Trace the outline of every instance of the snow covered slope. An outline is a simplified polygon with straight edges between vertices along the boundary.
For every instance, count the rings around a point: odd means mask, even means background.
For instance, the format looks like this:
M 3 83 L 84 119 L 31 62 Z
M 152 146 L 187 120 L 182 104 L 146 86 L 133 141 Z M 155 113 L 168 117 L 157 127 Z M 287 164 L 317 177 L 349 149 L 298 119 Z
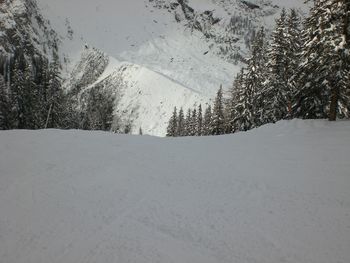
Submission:
M 227 136 L 200 138 L 158 138 L 146 136 L 126 136 L 100 132 L 47 130 L 43 131 L 16 131 L 0 132 L 0 261 L 5 263 L 29 263 L 146 262 L 163 262 L 200 263 L 209 262 L 270 263 L 291 262 L 326 263 L 333 262 L 350 263 L 350 162 L 350 122 L 303 121 L 294 120 L 281 122 L 244 133 Z
M 271 0 L 251 0 L 247 1 L 215 0 L 82 0 L 7 0 L 0 3 L 0 70 L 10 66 L 11 55 L 25 50 L 27 58 L 42 55 L 49 58 L 58 45 L 63 68 L 64 85 L 69 89 L 74 89 L 79 96 L 93 87 L 103 86 L 120 95 L 115 104 L 115 114 L 123 113 L 121 117 L 127 122 L 131 122 L 133 134 L 137 132 L 141 126 L 146 134 L 165 136 L 166 124 L 175 105 L 184 107 L 185 111 L 196 103 L 209 103 L 221 84 L 226 89 L 230 86 L 236 74 L 242 66 L 255 32 L 262 24 L 271 30 L 275 18 L 283 6 L 296 7 L 303 11 L 303 0 L 286 1 L 281 4 Z
M 198 91 L 185 87 L 179 83 L 162 74 L 139 65 L 127 62 L 121 62 L 96 49 L 87 47 L 82 53 L 79 62 L 72 72 L 71 78 L 64 84 L 74 92 L 81 94 L 93 87 L 100 87 L 108 90 L 116 95 L 115 106 L 115 116 L 117 116 L 121 126 L 131 123 L 133 128 L 133 132 L 137 133 L 141 127 L 145 134 L 150 134 L 164 137 L 170 113 L 180 104 L 186 109 L 200 103 L 206 105 L 210 99 L 204 96 Z
M 226 90 L 231 85 L 236 74 L 242 65 L 241 60 L 249 54 L 249 46 L 254 34 L 254 30 L 263 25 L 271 29 L 275 18 L 283 6 L 299 8 L 301 12 L 306 10 L 302 0 L 285 1 L 259 0 L 219 0 L 104 0 L 100 1 L 90 0 L 37 0 L 41 11 L 61 37 L 62 42 L 61 49 L 62 57 L 65 63 L 65 75 L 68 83 L 77 78 L 73 69 L 80 65 L 93 69 L 85 64 L 90 63 L 97 65 L 97 61 L 85 61 L 81 54 L 87 51 L 82 48 L 86 45 L 104 54 L 114 64 L 107 66 L 115 72 L 105 71 L 103 77 L 119 73 L 127 62 L 131 68 L 142 68 L 142 79 L 138 71 L 131 71 L 124 83 L 138 83 L 137 92 L 134 86 L 126 85 L 124 99 L 130 103 L 119 104 L 119 112 L 129 112 L 133 109 L 141 109 L 133 115 L 133 133 L 137 132 L 141 126 L 146 134 L 163 135 L 174 104 L 171 95 L 175 94 L 176 105 L 186 108 L 200 102 L 208 103 L 222 83 Z M 140 98 L 129 98 L 126 94 L 135 94 L 141 89 Z M 103 80 L 100 75 L 92 81 L 96 86 Z M 174 92 L 161 91 L 166 83 Z M 118 87 L 120 83 L 108 82 L 109 87 Z M 166 105 L 163 109 L 157 110 L 161 102 Z M 144 116 L 147 111 L 157 114 Z M 141 97 L 146 93 L 150 94 L 147 99 Z M 121 66 L 117 67 L 114 61 L 119 61 Z M 79 72 L 84 75 L 95 72 Z M 90 82 L 84 89 L 92 87 Z M 128 119 L 129 113 L 123 118 Z M 151 80 L 152 87 L 148 86 Z

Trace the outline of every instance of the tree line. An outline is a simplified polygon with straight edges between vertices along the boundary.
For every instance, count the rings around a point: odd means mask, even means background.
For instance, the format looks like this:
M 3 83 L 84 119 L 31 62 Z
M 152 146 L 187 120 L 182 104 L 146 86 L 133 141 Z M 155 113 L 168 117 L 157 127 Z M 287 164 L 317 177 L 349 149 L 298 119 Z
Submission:
M 60 67 L 56 54 L 51 62 L 41 56 L 29 57 L 23 52 L 17 53 L 8 60 L 5 71 L 8 74 L 0 75 L 0 129 L 36 129 L 48 127 L 65 127 L 65 115 L 67 111 L 65 106 L 66 100 L 60 85 L 61 80 L 59 75 Z
M 323 119 L 327 118 L 331 121 L 341 118 L 350 118 L 350 2 L 345 0 L 315 0 L 309 16 L 302 22 L 296 10 L 292 9 L 288 12 L 283 9 L 280 16 L 276 21 L 275 29 L 272 33 L 270 41 L 268 41 L 263 27 L 259 30 L 252 45 L 251 57 L 247 60 L 247 64 L 236 77 L 232 87 L 228 92 L 227 97 L 223 95 L 222 86 L 218 91 L 213 105 L 206 108 L 206 115 L 205 125 L 200 120 L 205 118 L 200 116 L 196 109 L 189 109 L 189 113 L 183 122 L 183 117 L 175 109 L 169 121 L 167 132 L 167 136 L 217 135 L 244 131 L 281 120 L 294 118 L 313 119 Z M 197 127 L 195 133 L 190 127 Z

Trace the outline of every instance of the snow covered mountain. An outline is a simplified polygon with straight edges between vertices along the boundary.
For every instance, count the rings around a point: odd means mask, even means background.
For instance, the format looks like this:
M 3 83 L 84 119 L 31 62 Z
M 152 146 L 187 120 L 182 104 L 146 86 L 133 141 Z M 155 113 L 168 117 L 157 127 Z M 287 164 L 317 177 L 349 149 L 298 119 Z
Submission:
M 271 0 L 136 0 L 104 0 L 100 1 L 90 0 L 36 0 L 40 10 L 30 11 L 36 18 L 38 13 L 51 22 L 47 26 L 50 32 L 59 34 L 61 59 L 64 65 L 65 85 L 67 89 L 75 89 L 78 96 L 94 86 L 102 87 L 110 90 L 116 94 L 115 112 L 125 123 L 132 123 L 132 130 L 135 134 L 141 126 L 145 134 L 164 135 L 167 122 L 174 106 L 191 107 L 196 103 L 207 104 L 220 86 L 229 87 L 249 52 L 249 46 L 257 28 L 263 26 L 272 29 L 274 19 L 279 13 L 282 7 L 297 7 L 302 13 L 306 10 L 302 0 L 285 1 Z M 30 3 L 35 8 L 34 0 L 7 0 L 2 5 L 18 6 L 22 3 Z M 34 28 L 39 28 L 35 24 L 28 22 Z M 31 32 L 36 30 L 26 30 Z

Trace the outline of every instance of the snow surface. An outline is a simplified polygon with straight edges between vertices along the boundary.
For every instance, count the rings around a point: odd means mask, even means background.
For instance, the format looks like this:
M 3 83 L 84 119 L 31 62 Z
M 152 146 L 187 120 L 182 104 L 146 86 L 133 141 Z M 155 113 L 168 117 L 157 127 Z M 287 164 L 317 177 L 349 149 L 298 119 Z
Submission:
M 0 136 L 0 263 L 24 263 L 153 262 L 208 262 L 271 263 L 290 262 L 311 263 L 350 263 L 350 122 L 337 122 L 292 120 L 280 122 L 247 132 L 228 136 L 193 138 L 160 138 L 145 136 L 117 135 L 103 132 L 46 130 L 38 131 L 1 131 Z

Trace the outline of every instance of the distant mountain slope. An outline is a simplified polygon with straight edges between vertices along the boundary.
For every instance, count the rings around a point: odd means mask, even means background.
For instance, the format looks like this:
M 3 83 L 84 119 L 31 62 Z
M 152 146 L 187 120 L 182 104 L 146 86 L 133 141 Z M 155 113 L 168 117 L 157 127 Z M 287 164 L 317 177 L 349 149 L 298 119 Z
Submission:
M 164 135 L 167 121 L 174 106 L 182 106 L 186 109 L 196 103 L 208 103 L 221 84 L 226 89 L 230 87 L 236 74 L 242 66 L 245 58 L 249 53 L 249 46 L 257 28 L 263 25 L 271 29 L 275 18 L 283 6 L 299 8 L 301 12 L 306 9 L 302 0 L 285 1 L 257 0 L 242 1 L 216 0 L 104 0 L 100 1 L 90 0 L 36 0 L 40 9 L 37 9 L 34 0 L 16 0 L 11 2 L 2 3 L 3 9 L 10 5 L 13 11 L 1 17 L 7 24 L 11 24 L 10 14 L 26 14 L 26 20 L 16 24 L 21 26 L 13 27 L 24 32 L 22 37 L 28 35 L 34 46 L 50 55 L 49 47 L 45 43 L 52 45 L 54 38 L 57 42 L 63 67 L 63 75 L 67 89 L 75 89 L 78 95 L 102 81 L 120 95 L 116 103 L 115 113 L 125 113 L 122 119 L 132 122 L 132 132 L 136 133 L 143 126 L 145 134 Z M 5 49 L 10 50 L 15 41 L 5 39 L 10 45 Z M 30 6 L 25 12 L 15 6 Z M 126 64 L 128 71 L 121 74 Z M 123 92 L 118 88 L 123 83 Z
M 115 115 L 118 119 L 118 125 L 121 125 L 120 129 L 123 130 L 126 125 L 132 125 L 134 134 L 141 128 L 144 133 L 163 136 L 165 132 L 169 115 L 175 106 L 178 106 L 179 102 L 186 108 L 190 108 L 196 103 L 207 103 L 208 99 L 198 92 L 184 86 L 170 78 L 147 68 L 139 65 L 127 62 L 121 62 L 93 48 L 86 48 L 82 53 L 79 62 L 72 72 L 72 76 L 66 84 L 67 88 L 70 88 L 73 93 L 78 93 L 78 98 L 91 88 L 96 87 L 108 90 L 116 95 L 115 106 Z

